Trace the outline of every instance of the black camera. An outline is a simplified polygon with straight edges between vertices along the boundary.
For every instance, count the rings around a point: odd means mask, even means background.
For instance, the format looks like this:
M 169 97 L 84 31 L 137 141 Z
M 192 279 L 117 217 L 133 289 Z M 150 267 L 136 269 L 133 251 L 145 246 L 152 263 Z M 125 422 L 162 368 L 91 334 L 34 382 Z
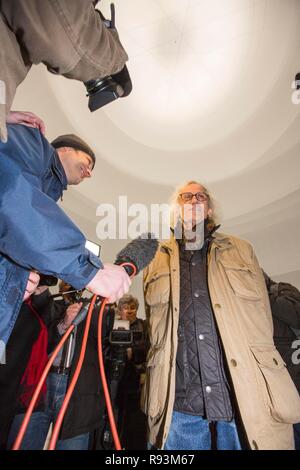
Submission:
M 132 90 L 132 83 L 126 64 L 121 71 L 115 74 L 107 76 L 103 78 L 86 81 L 85 84 L 88 98 L 89 96 L 89 103 L 88 105 L 91 112 L 95 111 L 104 106 L 119 98 L 123 98 L 129 95 Z M 115 9 L 114 4 L 111 4 L 111 20 L 106 20 L 102 13 L 98 10 L 99 13 L 103 22 L 108 29 L 115 29 Z
M 115 329 L 110 332 L 109 341 L 112 346 L 118 346 L 120 345 L 126 347 L 130 347 L 133 341 L 133 333 L 131 330 L 119 329 Z
M 132 89 L 132 84 L 128 70 L 126 66 L 120 72 L 114 75 L 108 76 L 102 79 L 92 80 L 85 83 L 87 91 L 87 95 L 89 98 L 89 103 L 88 105 L 91 112 L 95 111 L 100 108 L 119 98 L 126 97 L 131 93 Z
M 132 346 L 133 340 L 133 332 L 129 328 L 129 322 L 119 320 L 115 320 L 114 326 L 109 335 L 110 352 L 112 365 L 112 374 L 115 379 L 120 377 L 124 371 L 125 366 L 127 358 L 127 349 Z

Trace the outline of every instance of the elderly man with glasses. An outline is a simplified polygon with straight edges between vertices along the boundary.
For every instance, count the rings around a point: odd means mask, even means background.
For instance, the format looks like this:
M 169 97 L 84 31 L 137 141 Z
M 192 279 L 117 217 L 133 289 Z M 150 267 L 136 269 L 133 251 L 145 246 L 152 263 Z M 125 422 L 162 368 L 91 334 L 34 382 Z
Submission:
M 292 423 L 296 423 L 300 416 L 300 402 L 298 393 L 273 342 L 273 328 L 269 300 L 263 275 L 252 247 L 248 242 L 217 232 L 213 200 L 205 187 L 196 181 L 190 181 L 175 193 L 174 225 L 173 236 L 167 241 L 162 243 L 153 261 L 144 273 L 144 289 L 146 313 L 149 324 L 150 348 L 148 356 L 146 379 L 142 396 L 143 411 L 148 415 L 149 435 L 149 447 L 170 450 L 238 450 L 243 448 L 258 449 L 294 449 Z

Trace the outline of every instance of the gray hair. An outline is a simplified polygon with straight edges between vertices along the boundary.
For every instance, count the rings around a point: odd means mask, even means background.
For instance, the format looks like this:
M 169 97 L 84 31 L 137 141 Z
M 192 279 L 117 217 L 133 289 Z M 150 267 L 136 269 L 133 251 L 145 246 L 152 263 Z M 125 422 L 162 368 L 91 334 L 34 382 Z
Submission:
M 137 298 L 129 294 L 125 294 L 119 301 L 117 307 L 118 310 L 120 311 L 126 305 L 134 304 L 137 310 L 138 310 L 139 306 L 139 302 Z

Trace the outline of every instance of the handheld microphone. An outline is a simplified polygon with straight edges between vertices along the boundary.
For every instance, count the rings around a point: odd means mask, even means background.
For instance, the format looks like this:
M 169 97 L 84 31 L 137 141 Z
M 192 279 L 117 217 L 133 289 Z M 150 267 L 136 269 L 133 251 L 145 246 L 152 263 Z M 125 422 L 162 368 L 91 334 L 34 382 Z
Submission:
M 116 257 L 115 264 L 120 265 L 124 264 L 124 268 L 129 276 L 136 275 L 150 264 L 154 257 L 157 251 L 159 245 L 157 239 L 153 238 L 151 233 L 147 233 L 140 236 L 132 241 L 121 250 Z
M 157 239 L 152 238 L 152 233 L 146 233 L 135 239 L 125 246 L 118 254 L 114 264 L 123 266 L 127 273 L 130 277 L 137 274 L 148 266 L 154 257 L 157 251 L 159 245 Z M 76 326 L 84 320 L 88 312 L 88 305 L 87 305 L 82 307 L 82 308 L 72 323 Z

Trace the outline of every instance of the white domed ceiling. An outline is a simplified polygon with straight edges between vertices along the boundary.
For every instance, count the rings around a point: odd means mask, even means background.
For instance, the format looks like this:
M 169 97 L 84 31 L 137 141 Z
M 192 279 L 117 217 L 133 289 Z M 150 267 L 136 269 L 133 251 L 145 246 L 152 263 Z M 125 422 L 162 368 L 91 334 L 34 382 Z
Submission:
M 291 84 L 298 55 L 299 35 L 299 2 L 295 0 L 200 0 L 116 0 L 117 24 L 121 39 L 129 54 L 128 66 L 133 79 L 134 89 L 130 97 L 107 106 L 100 114 L 89 115 L 81 87 L 67 87 L 66 81 L 47 74 L 51 87 L 74 126 L 95 142 L 102 156 L 121 170 L 150 181 L 165 184 L 177 184 L 179 171 L 182 178 L 189 178 L 190 171 L 186 161 L 196 169 L 202 169 L 208 182 L 224 179 L 244 170 L 263 155 L 286 130 L 298 114 L 298 108 L 291 103 Z M 109 15 L 109 1 L 101 1 L 99 5 L 104 13 Z M 267 129 L 262 136 L 261 128 Z M 162 171 L 156 170 L 158 164 Z

